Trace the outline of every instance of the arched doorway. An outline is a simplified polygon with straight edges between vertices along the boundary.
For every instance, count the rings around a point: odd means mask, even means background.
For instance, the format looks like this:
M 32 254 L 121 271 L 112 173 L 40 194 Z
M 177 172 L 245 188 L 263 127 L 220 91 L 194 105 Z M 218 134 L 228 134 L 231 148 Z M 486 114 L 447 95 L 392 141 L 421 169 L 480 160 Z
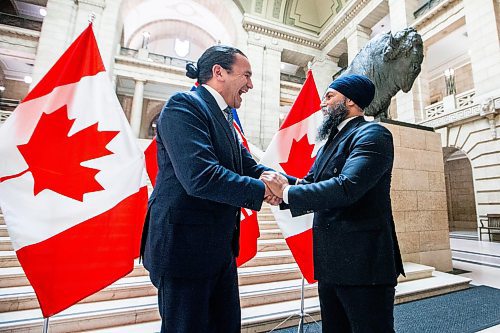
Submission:
M 148 137 L 146 138 L 153 138 L 156 134 L 157 128 L 157 124 L 158 118 L 160 113 L 158 113 L 151 121 L 148 127 Z
M 477 238 L 477 221 L 476 202 L 474 188 L 472 168 L 469 158 L 463 151 L 456 148 L 447 147 L 443 149 L 445 178 L 446 186 L 449 226 L 450 232 L 466 237 Z

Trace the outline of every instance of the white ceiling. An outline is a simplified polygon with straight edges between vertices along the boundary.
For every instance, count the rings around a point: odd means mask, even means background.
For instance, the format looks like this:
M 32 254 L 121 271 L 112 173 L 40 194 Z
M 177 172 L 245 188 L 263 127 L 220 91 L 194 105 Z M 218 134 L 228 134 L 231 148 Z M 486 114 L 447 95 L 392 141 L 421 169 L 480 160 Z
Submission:
M 470 61 L 468 45 L 469 45 L 465 24 L 457 29 L 450 31 L 439 41 L 427 47 L 427 51 L 424 60 L 431 79 L 441 75 L 443 75 L 444 70 L 448 68 L 456 68 Z

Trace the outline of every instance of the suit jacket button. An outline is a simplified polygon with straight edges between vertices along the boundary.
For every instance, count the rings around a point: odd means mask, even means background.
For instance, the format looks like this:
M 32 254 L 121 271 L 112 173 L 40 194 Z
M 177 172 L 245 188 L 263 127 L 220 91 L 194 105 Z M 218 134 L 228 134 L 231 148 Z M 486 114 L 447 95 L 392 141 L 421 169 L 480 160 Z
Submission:
M 237 211 L 235 215 L 236 216 L 238 216 L 239 212 Z
M 337 173 L 337 168 L 334 168 L 333 172 L 336 173 Z

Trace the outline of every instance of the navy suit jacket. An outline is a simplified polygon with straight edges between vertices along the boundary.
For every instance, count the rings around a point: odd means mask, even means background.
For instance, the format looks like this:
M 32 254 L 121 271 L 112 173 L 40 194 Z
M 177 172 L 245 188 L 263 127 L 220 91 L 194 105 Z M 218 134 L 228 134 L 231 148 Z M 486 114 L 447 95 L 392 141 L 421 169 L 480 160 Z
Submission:
M 348 122 L 334 138 L 330 138 L 325 145 L 318 153 L 314 165 L 300 186 L 292 186 L 288 193 L 289 207 L 293 216 L 314 212 L 313 233 L 313 248 L 316 279 L 340 285 L 395 285 L 399 274 L 404 274 L 391 208 L 390 187 L 394 155 L 392 135 L 386 128 L 377 123 L 365 121 L 362 116 Z
M 148 212 L 144 228 L 141 247 L 144 264 L 156 286 L 163 276 L 199 278 L 213 276 L 230 263 L 231 258 L 238 255 L 240 208 L 243 207 L 259 211 L 263 201 L 265 185 L 258 179 L 262 172 L 270 169 L 256 163 L 246 149 L 235 140 L 228 122 L 211 94 L 201 85 L 195 91 L 178 93 L 171 97 L 162 111 L 157 124 L 158 172 L 155 187 L 148 204 Z

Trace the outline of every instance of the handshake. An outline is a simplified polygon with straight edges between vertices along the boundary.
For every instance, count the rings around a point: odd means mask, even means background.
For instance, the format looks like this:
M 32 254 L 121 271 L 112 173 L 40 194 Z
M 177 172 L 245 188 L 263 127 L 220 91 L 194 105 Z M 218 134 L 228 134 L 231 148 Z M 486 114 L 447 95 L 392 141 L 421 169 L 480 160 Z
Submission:
M 260 176 L 260 180 L 264 182 L 265 188 L 264 201 L 269 204 L 274 205 L 280 205 L 283 201 L 283 191 L 288 184 L 289 186 L 288 179 L 281 174 L 277 172 L 270 171 L 266 171 Z

